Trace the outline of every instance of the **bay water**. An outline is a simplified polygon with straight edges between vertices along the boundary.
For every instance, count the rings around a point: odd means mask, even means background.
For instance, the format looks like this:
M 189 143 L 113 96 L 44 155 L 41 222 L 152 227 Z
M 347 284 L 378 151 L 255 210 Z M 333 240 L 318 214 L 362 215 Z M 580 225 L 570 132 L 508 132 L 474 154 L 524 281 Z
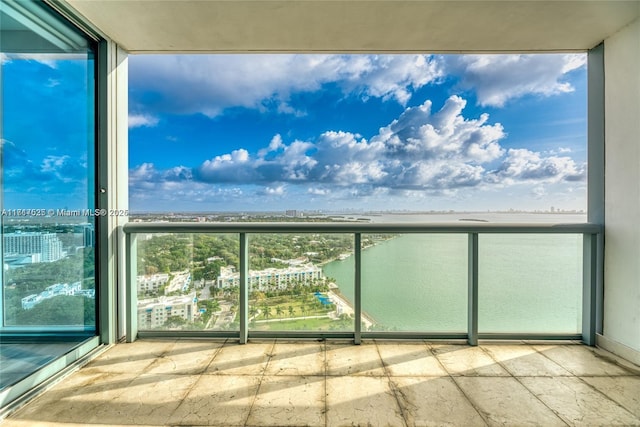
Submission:
M 481 234 L 479 238 L 479 331 L 487 333 L 577 333 L 581 330 L 582 300 L 582 235 L 570 234 Z M 362 310 L 375 321 L 376 329 L 406 331 L 445 332 L 465 332 L 467 328 L 468 268 L 467 262 L 468 240 L 467 234 L 403 234 L 363 250 L 362 255 Z M 353 304 L 354 290 L 354 256 L 326 264 L 323 268 L 325 275 L 335 279 L 341 293 Z

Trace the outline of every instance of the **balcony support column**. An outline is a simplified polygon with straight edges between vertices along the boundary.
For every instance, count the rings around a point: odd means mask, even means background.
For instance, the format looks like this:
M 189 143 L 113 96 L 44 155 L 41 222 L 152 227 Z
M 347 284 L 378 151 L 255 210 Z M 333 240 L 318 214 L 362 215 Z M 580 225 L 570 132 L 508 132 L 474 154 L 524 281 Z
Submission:
M 137 300 L 137 234 L 133 233 L 127 233 L 125 247 L 128 252 L 126 267 L 126 318 L 126 342 L 131 343 L 137 339 L 138 331 Z
M 354 294 L 354 325 L 355 329 L 354 334 L 354 345 L 361 345 L 362 320 L 361 287 L 361 277 L 362 273 L 361 264 L 361 233 L 354 233 L 354 248 L 355 274 L 354 287 L 355 285 Z
M 247 233 L 239 233 L 240 243 L 239 271 L 240 275 L 239 304 L 239 340 L 240 344 L 246 344 L 248 340 L 248 274 L 248 265 L 249 261 L 248 246 L 248 238 Z
M 478 233 L 469 233 L 468 236 L 468 341 L 469 345 L 476 346 L 478 345 Z

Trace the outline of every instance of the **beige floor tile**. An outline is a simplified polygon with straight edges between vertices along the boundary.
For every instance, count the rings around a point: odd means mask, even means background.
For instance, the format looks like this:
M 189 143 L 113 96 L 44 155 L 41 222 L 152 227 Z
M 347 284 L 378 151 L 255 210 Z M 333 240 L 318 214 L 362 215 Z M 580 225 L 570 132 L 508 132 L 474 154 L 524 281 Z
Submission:
M 208 367 L 214 356 L 223 345 L 223 342 L 211 342 L 196 340 L 192 341 L 186 340 L 178 340 L 164 353 L 159 357 L 146 369 L 145 373 L 162 374 L 199 374 L 204 372 Z
M 271 357 L 265 371 L 265 375 L 324 375 L 325 369 L 324 343 L 319 343 L 315 342 L 293 343 L 286 343 L 276 342 L 271 354 Z
M 247 421 L 247 426 L 325 426 L 325 392 L 324 377 L 300 376 L 264 376 Z
M 375 344 L 362 344 L 358 346 L 352 344 L 332 345 L 327 345 L 326 351 L 327 375 L 333 376 L 344 375 L 386 376 L 382 361 Z
M 417 378 L 395 377 L 391 379 L 400 395 L 405 417 L 411 426 L 482 426 L 486 424 L 475 408 L 470 403 L 451 378 L 441 378 L 433 377 Z
M 137 374 L 118 374 L 81 370 L 67 378 L 12 415 L 12 419 L 27 421 L 32 423 L 43 422 L 78 423 L 87 422 L 87 416 L 103 405 L 113 400 L 127 392 L 129 386 L 137 376 Z
M 391 376 L 445 376 L 448 374 L 426 344 L 418 343 L 402 344 L 386 342 L 378 342 L 377 345 L 385 367 Z
M 205 372 L 207 374 L 240 375 L 248 375 L 253 376 L 263 374 L 273 348 L 275 342 L 257 342 L 247 344 L 227 343 L 217 352 Z
M 156 374 L 142 374 L 135 379 L 126 387 L 126 392 L 111 400 L 106 401 L 94 411 L 86 415 L 86 421 L 90 423 L 117 424 L 124 421 L 130 424 L 155 424 L 160 425 L 165 424 L 167 419 L 172 415 L 197 380 L 199 376 Z
M 479 347 L 473 347 L 462 345 L 435 345 L 431 344 L 432 350 L 449 374 L 459 376 L 509 376 L 510 374 L 506 371 Z
M 75 423 L 58 422 L 44 421 L 37 422 L 12 419 L 6 419 L 0 422 L 1 427 L 95 427 L 105 427 L 105 423 L 89 423 L 85 422 Z M 109 424 L 109 427 L 131 427 L 131 424 Z M 144 424 L 145 427 L 163 427 L 162 425 Z
M 528 388 L 549 407 L 555 411 L 565 420 L 573 425 L 604 425 L 608 426 L 619 425 L 640 425 L 640 419 L 577 378 L 570 377 L 545 378 L 541 377 L 531 378 L 521 378 L 522 383 Z
M 226 426 L 255 425 L 405 425 L 455 425 L 564 425 L 640 425 L 640 377 L 636 371 L 620 367 L 608 357 L 589 348 L 575 345 L 519 345 L 489 344 L 479 347 L 451 344 L 370 342 L 360 345 L 315 342 L 253 341 L 246 345 L 193 340 L 143 341 L 130 344 L 118 344 L 9 417 L 1 426 L 36 427 L 141 424 L 146 425 L 222 425 Z M 443 365 L 453 377 L 446 376 Z
M 384 377 L 350 376 L 344 377 L 327 377 L 327 426 L 359 425 L 394 426 L 401 426 L 405 425 L 398 403 L 388 378 Z
M 634 376 L 632 377 L 583 377 L 582 379 L 589 384 L 597 389 L 632 413 L 637 417 L 640 417 L 640 376 Z
M 587 347 L 582 345 L 574 345 L 548 346 L 543 345 L 539 346 L 533 346 L 542 354 L 577 376 L 628 375 L 631 373 L 594 352 Z
M 453 378 L 473 404 L 482 414 L 490 425 L 539 426 L 565 426 L 566 424 L 521 384 L 515 378 L 485 377 L 458 377 Z
M 202 376 L 189 392 L 180 405 L 166 423 L 173 425 L 197 425 L 220 426 L 232 426 L 243 425 L 246 421 L 260 382 L 260 377 L 246 376 L 211 375 Z
M 126 343 L 116 344 L 87 365 L 85 369 L 93 370 L 102 372 L 121 373 L 142 373 L 160 356 L 173 346 L 175 340 L 162 341 L 150 340 L 138 340 L 132 343 Z
M 602 348 L 594 347 L 590 347 L 589 349 L 594 352 L 597 356 L 616 364 L 617 365 L 628 371 L 630 375 L 640 375 L 640 365 L 634 363 L 621 357 L 606 350 Z
M 513 376 L 571 376 L 572 374 L 556 363 L 537 352 L 532 346 L 526 345 L 483 345 L 482 347 L 496 360 L 500 362 Z

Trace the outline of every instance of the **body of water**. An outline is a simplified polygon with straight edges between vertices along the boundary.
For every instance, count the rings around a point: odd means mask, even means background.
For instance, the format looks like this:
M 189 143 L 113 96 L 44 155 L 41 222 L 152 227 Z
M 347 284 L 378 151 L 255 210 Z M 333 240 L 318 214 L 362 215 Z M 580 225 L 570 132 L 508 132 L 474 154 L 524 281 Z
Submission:
M 582 236 L 565 234 L 479 235 L 479 332 L 492 332 L 578 333 L 581 329 L 582 272 Z M 362 307 L 375 321 L 379 328 L 404 331 L 467 332 L 467 234 L 405 234 L 364 250 L 362 254 Z M 353 302 L 354 288 L 354 256 L 344 260 L 331 262 L 323 267 L 325 275 L 335 279 L 345 297 Z

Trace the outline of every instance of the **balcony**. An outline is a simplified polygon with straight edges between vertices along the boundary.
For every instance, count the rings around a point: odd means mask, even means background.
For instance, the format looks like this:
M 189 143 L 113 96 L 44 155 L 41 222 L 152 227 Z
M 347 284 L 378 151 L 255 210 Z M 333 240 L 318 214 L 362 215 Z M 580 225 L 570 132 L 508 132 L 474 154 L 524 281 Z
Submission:
M 412 426 L 417 425 L 640 425 L 640 367 L 629 364 L 604 351 L 568 342 L 554 344 L 519 341 L 508 345 L 487 343 L 477 346 L 446 342 L 364 340 L 359 347 L 340 340 L 289 341 L 285 340 L 253 340 L 245 345 L 238 345 L 237 340 L 145 339 L 129 344 L 117 344 L 4 421 L 5 426 L 57 425 L 189 425 L 262 426 L 305 425 L 313 426 L 368 425 Z
M 112 424 L 236 425 L 450 424 L 640 425 L 640 349 L 638 197 L 640 50 L 640 1 L 446 2 L 414 1 L 362 1 L 170 2 L 50 0 L 0 0 L 0 80 L 2 84 L 0 203 L 2 210 L 2 300 L 0 306 L 0 417 L 5 425 Z M 57 224 L 47 210 L 56 206 L 66 217 L 98 212 L 129 212 L 130 200 L 128 123 L 129 55 L 152 53 L 427 52 L 451 53 L 582 52 L 588 61 L 587 146 L 583 155 L 588 167 L 586 186 L 589 224 L 550 225 L 422 224 L 414 226 L 233 224 L 203 225 L 128 224 L 128 216 L 93 215 L 87 222 Z M 153 272 L 144 253 L 146 239 L 170 235 L 190 246 L 204 238 L 215 241 L 226 235 L 229 250 L 203 260 L 189 253 L 183 266 Z M 289 256 L 268 256 L 272 240 L 300 236 L 300 240 L 333 242 L 331 258 L 310 247 Z M 62 280 L 54 270 L 37 275 L 13 274 L 28 265 L 66 260 L 75 267 Z M 46 241 L 48 232 L 65 235 L 36 250 L 14 250 L 14 245 Z M 7 217 L 25 215 L 25 207 L 46 223 L 18 224 Z M 51 177 L 66 185 L 54 191 L 46 182 Z M 314 265 L 306 269 L 294 263 L 305 258 Z M 55 201 L 55 206 L 39 206 L 44 197 Z M 31 88 L 47 89 L 32 97 Z M 60 68 L 49 60 L 67 62 Z
M 498 224 L 467 222 L 435 224 L 307 223 L 128 223 L 124 228 L 127 278 L 126 344 L 116 344 L 87 364 L 92 355 L 80 359 L 71 369 L 84 366 L 6 422 L 119 423 L 124 404 L 129 418 L 139 424 L 299 425 L 337 425 L 347 422 L 411 425 L 449 420 L 459 425 L 523 421 L 520 407 L 534 405 L 530 421 L 539 424 L 579 422 L 566 407 L 567 391 L 577 387 L 583 394 L 576 405 L 604 405 L 612 409 L 603 418 L 632 424 L 640 421 L 640 415 L 627 394 L 640 386 L 639 368 L 612 355 L 579 345 L 593 339 L 596 312 L 593 302 L 600 286 L 595 268 L 601 249 L 601 227 L 589 224 Z M 170 254 L 173 267 L 162 273 L 153 261 L 161 253 Z M 218 265 L 217 279 L 206 282 L 207 263 Z M 621 380 L 629 384 L 620 395 L 610 389 Z M 418 396 L 435 394 L 439 397 L 422 404 Z M 495 401 L 504 389 L 510 390 L 509 399 Z

